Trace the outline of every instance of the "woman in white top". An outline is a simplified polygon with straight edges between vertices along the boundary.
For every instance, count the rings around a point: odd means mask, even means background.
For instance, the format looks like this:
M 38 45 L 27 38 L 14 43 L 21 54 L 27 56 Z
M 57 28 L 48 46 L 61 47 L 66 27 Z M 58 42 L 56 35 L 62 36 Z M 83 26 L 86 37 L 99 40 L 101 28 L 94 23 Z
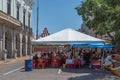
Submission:
M 111 59 L 112 59 L 110 55 L 108 55 L 105 60 L 105 66 L 108 66 L 112 64 Z
M 111 55 L 108 53 L 106 53 L 107 57 L 105 58 L 104 67 L 107 69 L 109 69 L 113 67 L 112 59 L 112 55 Z

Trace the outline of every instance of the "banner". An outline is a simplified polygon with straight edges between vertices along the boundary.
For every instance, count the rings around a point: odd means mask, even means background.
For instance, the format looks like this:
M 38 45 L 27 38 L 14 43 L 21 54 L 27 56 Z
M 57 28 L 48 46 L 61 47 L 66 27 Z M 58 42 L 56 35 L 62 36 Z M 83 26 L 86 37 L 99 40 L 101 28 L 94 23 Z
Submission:
M 47 53 L 53 52 L 57 52 L 57 47 L 52 47 L 48 46 L 50 47 L 46 46 L 34 46 L 33 48 L 34 52 Z

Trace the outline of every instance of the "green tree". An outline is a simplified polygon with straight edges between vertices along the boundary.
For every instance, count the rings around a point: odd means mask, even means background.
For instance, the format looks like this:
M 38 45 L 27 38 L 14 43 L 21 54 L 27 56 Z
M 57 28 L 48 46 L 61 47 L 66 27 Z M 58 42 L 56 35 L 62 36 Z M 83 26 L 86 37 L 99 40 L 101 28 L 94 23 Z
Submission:
M 102 35 L 107 34 L 111 39 L 111 43 L 115 45 L 120 44 L 120 0 L 85 0 L 81 5 L 75 8 L 77 11 L 78 15 L 82 16 L 83 21 L 85 21 L 87 26 L 90 28 L 94 29 L 95 30 L 97 34 Z M 111 34 L 112 33 L 114 34 Z

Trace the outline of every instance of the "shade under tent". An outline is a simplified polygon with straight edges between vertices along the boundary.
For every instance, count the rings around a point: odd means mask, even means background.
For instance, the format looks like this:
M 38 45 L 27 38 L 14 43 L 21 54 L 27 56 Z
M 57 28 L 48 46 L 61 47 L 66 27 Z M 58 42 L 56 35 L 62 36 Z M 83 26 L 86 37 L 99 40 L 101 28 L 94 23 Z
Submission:
M 79 43 L 75 44 L 71 44 L 71 46 L 76 47 L 74 46 L 81 47 L 85 47 L 96 48 L 109 49 L 115 47 L 112 45 L 110 45 L 102 43 L 87 43 L 89 44 L 85 43 Z M 104 50 L 101 58 L 101 66 L 102 66 L 104 58 L 104 53 L 105 55 Z

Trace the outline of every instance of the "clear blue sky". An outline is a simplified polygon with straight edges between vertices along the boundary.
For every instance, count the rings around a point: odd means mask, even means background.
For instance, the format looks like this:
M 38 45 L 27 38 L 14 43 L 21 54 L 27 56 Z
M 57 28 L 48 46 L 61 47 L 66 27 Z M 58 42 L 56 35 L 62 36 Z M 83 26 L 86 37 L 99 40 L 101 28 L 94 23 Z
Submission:
M 47 30 L 52 34 L 59 31 L 64 29 L 66 28 L 79 29 L 82 23 L 82 19 L 81 16 L 78 15 L 76 9 L 75 11 L 75 7 L 77 7 L 81 2 L 81 0 L 39 0 L 39 34 L 41 34 L 43 30 L 45 27 L 49 29 Z M 37 17 L 36 19 L 37 15 L 36 17 L 37 13 L 37 2 L 38 0 L 35 0 L 35 2 L 33 6 L 33 10 L 32 25 L 34 35 L 36 35 Z

